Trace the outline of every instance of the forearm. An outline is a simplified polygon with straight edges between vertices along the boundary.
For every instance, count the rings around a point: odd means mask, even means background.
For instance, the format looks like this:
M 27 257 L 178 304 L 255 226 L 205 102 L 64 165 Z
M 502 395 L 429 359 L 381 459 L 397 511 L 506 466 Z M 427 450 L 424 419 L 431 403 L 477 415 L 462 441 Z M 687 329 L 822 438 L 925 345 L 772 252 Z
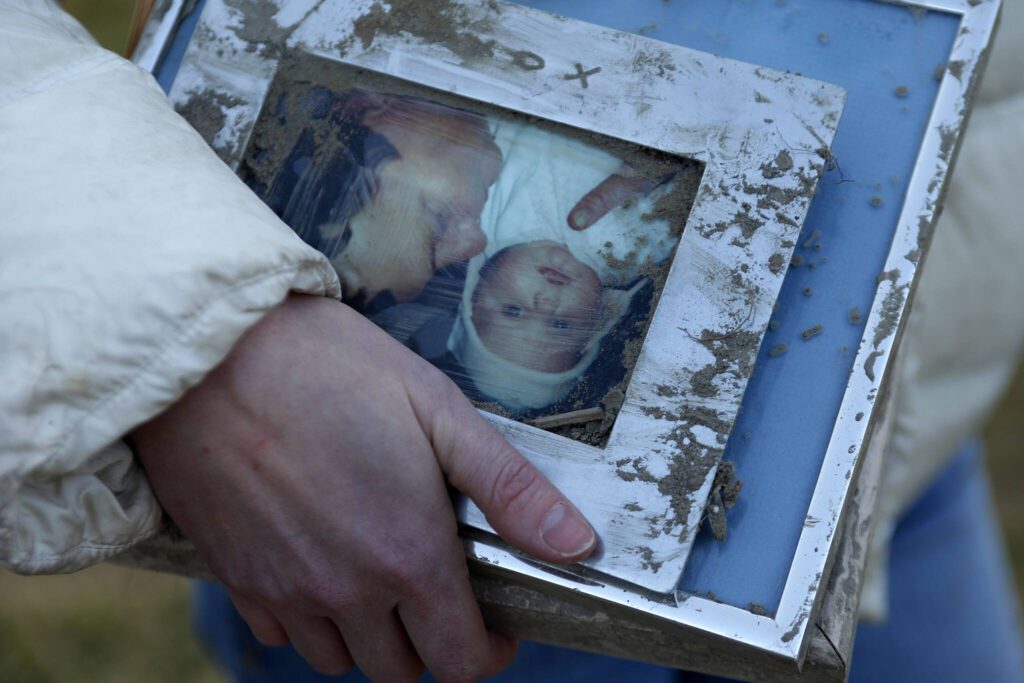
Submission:
M 159 518 L 159 508 L 120 438 L 133 427 L 160 412 L 222 360 L 242 334 L 292 290 L 337 296 L 337 283 L 329 264 L 300 241 L 238 181 L 171 106 L 150 76 L 99 46 L 52 2 L 0 1 L 0 208 L 0 369 L 0 563 L 23 572 L 73 570 L 107 557 L 152 532 Z

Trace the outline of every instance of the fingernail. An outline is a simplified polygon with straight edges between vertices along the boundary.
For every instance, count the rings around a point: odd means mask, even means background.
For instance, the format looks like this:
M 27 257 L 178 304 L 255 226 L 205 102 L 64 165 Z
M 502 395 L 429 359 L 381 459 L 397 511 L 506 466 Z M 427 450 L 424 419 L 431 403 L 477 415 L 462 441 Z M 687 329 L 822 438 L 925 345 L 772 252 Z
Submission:
M 589 223 L 590 217 L 589 213 L 584 209 L 578 209 L 572 212 L 569 219 L 571 228 L 575 230 L 583 230 Z
M 554 551 L 565 558 L 578 555 L 593 545 L 595 541 L 595 535 L 593 530 L 579 512 L 564 503 L 560 502 L 554 505 L 542 522 L 540 528 L 541 536 L 545 543 Z

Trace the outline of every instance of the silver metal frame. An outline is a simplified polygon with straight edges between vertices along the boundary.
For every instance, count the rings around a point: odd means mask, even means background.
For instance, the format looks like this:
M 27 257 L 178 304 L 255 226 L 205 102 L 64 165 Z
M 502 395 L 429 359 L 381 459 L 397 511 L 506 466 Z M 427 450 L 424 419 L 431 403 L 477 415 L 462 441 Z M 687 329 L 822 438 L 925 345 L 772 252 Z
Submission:
M 738 675 L 746 671 L 763 675 L 803 664 L 818 613 L 844 528 L 851 534 L 847 512 L 871 435 L 879 429 L 881 393 L 884 387 L 931 234 L 998 19 L 1000 0 L 895 1 L 891 3 L 961 16 L 961 30 L 951 54 L 904 201 L 897 228 L 834 428 L 777 612 L 772 618 L 698 597 L 678 594 L 671 600 L 599 574 L 583 575 L 552 571 L 478 537 L 465 540 L 468 554 L 481 563 L 476 569 L 495 567 L 499 580 L 477 587 L 485 607 L 496 607 L 495 618 L 522 634 L 558 643 Z M 259 60 L 238 70 L 208 63 L 203 67 L 193 45 L 183 75 L 176 84 L 175 99 L 180 104 L 191 94 L 207 89 L 199 81 L 214 76 L 216 93 L 230 78 L 269 79 L 274 68 Z M 251 99 L 248 112 L 225 110 L 226 130 L 212 141 L 229 160 L 244 147 L 238 121 L 254 118 L 261 102 Z M 403 74 L 408 65 L 395 40 L 389 53 L 353 50 L 344 59 L 383 72 Z M 523 89 L 545 117 L 577 124 L 586 104 L 581 98 L 574 99 L 576 117 L 549 107 L 551 90 L 536 86 Z M 615 108 L 601 112 L 594 128 L 642 143 L 649 137 L 617 116 L 628 112 Z M 554 626 L 556 613 L 582 609 L 588 604 L 592 621 L 574 632 Z M 493 586 L 525 584 L 527 588 L 540 586 L 549 605 L 538 606 L 531 596 L 496 597 Z M 710 663 L 714 652 L 726 652 L 730 643 L 752 646 L 747 665 Z M 767 322 L 763 303 L 771 308 L 782 274 L 756 282 L 771 292 L 754 307 L 751 326 Z M 497 87 L 490 90 L 491 100 L 517 110 L 533 110 L 515 93 Z M 660 138 L 655 146 L 711 162 L 710 145 L 685 149 Z M 845 607 L 833 608 L 835 595 L 830 594 L 826 611 L 852 623 L 856 617 L 856 595 Z M 328 16 L 337 26 L 366 10 L 370 2 L 361 2 Z M 612 638 L 632 633 L 648 644 L 632 652 L 612 645 Z M 466 69 L 441 48 L 431 54 L 448 62 L 443 74 L 450 78 Z M 608 32 L 634 53 L 647 45 L 645 39 Z M 715 223 L 695 214 L 687 234 L 706 233 Z M 289 45 L 310 44 L 293 25 L 281 32 Z M 770 235 L 781 246 L 784 234 L 796 234 L 775 224 Z M 651 48 L 680 55 L 687 51 L 653 42 Z M 876 486 L 880 463 L 873 461 L 868 488 Z M 867 513 L 872 495 L 856 509 L 858 518 Z M 687 57 L 707 65 L 709 57 L 691 52 Z M 324 5 L 307 2 L 307 17 Z M 808 199 L 803 196 L 797 204 L 802 218 Z M 439 85 L 450 90 L 461 83 L 453 80 Z M 528 627 L 517 614 L 537 622 Z M 439 80 L 428 75 L 418 79 L 429 83 Z M 737 63 L 717 60 L 732 70 Z M 243 40 L 232 47 L 244 50 Z
M 777 644 L 787 646 L 794 659 L 802 662 L 808 642 L 806 634 L 820 603 L 822 577 L 828 577 L 850 494 L 857 482 L 862 453 L 875 420 L 881 418 L 874 405 L 889 375 L 890 361 L 902 331 L 933 230 L 941 208 L 946 186 L 969 114 L 972 97 L 980 79 L 999 17 L 1001 0 L 932 0 L 924 2 L 896 2 L 892 3 L 953 14 L 962 17 L 960 30 L 949 59 L 908 187 L 892 243 L 842 401 L 775 619 L 791 637 Z
M 195 0 L 157 0 L 152 9 L 132 56 L 133 62 L 150 72 L 155 72 L 165 55 L 174 34 L 187 10 L 195 4 Z

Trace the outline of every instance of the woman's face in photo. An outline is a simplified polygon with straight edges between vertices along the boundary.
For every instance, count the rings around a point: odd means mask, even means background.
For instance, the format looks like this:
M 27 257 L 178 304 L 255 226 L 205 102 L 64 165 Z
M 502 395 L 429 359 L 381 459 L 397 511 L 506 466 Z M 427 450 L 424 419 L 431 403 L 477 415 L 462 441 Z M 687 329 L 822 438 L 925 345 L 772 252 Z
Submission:
M 499 356 L 525 367 L 546 372 L 561 372 L 572 368 L 595 333 L 602 315 L 602 286 L 595 272 L 572 255 L 563 245 L 550 241 L 536 241 L 510 247 L 499 253 L 496 264 L 481 271 L 481 278 L 473 295 L 473 323 L 484 345 Z
M 346 261 L 359 273 L 358 284 L 368 299 L 383 291 L 390 291 L 398 302 L 416 298 L 432 275 L 441 268 L 467 259 L 481 252 L 487 242 L 480 228 L 480 217 L 490 185 L 497 179 L 501 164 L 501 153 L 492 142 L 484 119 L 425 102 L 402 102 L 367 120 L 367 125 L 387 138 L 399 155 L 378 167 L 376 189 L 368 205 L 351 222 L 353 237 L 346 250 Z

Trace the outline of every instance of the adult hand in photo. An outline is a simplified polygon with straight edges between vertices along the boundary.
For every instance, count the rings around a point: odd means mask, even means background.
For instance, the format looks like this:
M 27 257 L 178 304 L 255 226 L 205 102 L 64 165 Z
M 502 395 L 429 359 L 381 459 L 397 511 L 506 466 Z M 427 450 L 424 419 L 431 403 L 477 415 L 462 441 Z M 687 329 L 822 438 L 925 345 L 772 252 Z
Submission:
M 624 163 L 621 170 L 605 179 L 578 201 L 567 216 L 567 222 L 570 228 L 577 231 L 585 230 L 603 218 L 606 214 L 629 200 L 643 197 L 664 181 L 635 176 L 633 168 Z
M 544 561 L 575 562 L 590 554 L 596 542 L 593 530 L 558 490 L 488 425 L 449 379 L 345 305 L 329 299 L 293 295 L 244 336 L 223 364 L 164 413 L 136 430 L 131 437 L 161 504 L 201 552 L 260 641 L 271 646 L 291 642 L 316 670 L 339 675 L 356 663 L 373 681 L 415 681 L 425 665 L 440 681 L 469 681 L 493 674 L 507 664 L 515 651 L 515 640 L 487 631 L 470 587 L 467 566 L 445 480 L 474 500 L 504 539 Z

